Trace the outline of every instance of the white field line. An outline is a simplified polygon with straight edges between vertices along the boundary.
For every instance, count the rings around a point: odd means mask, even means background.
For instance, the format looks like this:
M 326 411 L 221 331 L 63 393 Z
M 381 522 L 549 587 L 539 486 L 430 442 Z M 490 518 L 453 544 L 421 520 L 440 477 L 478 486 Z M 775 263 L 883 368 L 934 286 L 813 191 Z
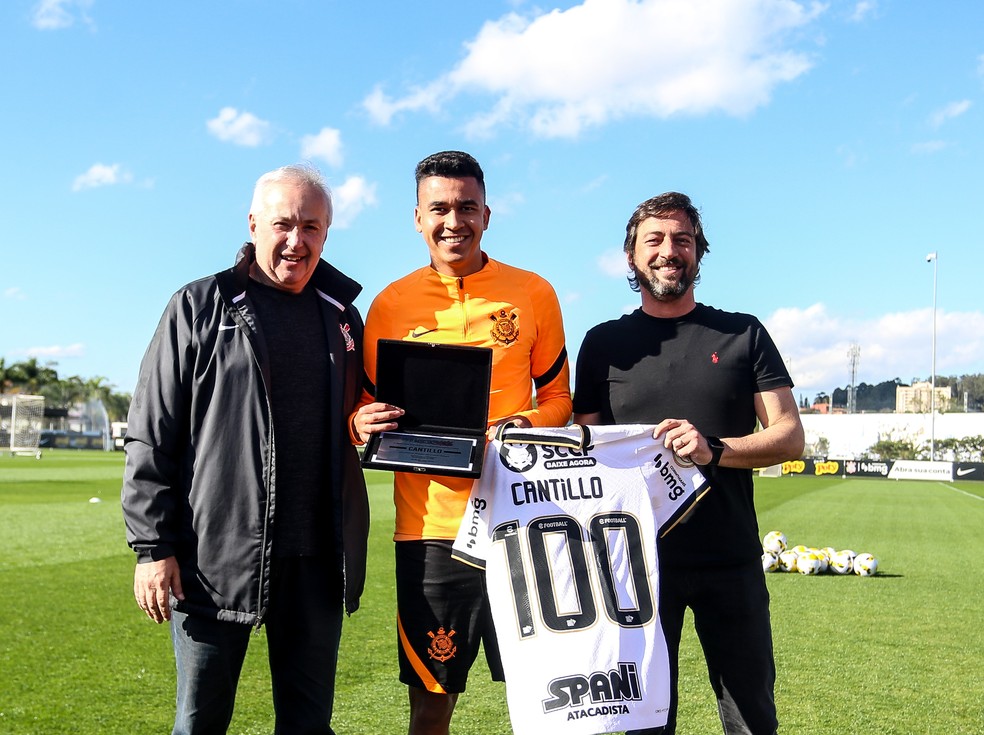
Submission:
M 978 496 L 948 484 L 942 482 L 938 482 L 939 485 L 950 490 L 954 491 L 973 499 L 980 501 L 984 501 L 984 497 Z

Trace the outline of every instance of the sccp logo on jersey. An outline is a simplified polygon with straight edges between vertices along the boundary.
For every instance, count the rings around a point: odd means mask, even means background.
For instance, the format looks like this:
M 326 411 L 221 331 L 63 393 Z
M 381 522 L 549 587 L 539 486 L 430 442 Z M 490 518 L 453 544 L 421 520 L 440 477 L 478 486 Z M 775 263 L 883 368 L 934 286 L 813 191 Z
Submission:
M 546 444 L 503 444 L 500 450 L 500 458 L 504 466 L 517 473 L 525 473 L 541 462 L 544 469 L 551 470 L 592 467 L 597 464 L 597 460 L 589 455 L 590 446 L 582 449 Z

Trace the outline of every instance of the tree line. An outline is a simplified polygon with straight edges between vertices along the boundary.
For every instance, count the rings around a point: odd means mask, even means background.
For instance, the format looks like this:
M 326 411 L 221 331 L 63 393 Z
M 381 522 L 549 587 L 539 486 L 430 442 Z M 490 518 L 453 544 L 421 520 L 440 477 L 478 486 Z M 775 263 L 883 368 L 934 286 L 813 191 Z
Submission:
M 877 457 L 884 460 L 931 460 L 932 449 L 929 441 L 915 441 L 911 439 L 881 439 L 868 449 L 868 455 Z M 936 460 L 980 462 L 984 459 L 984 436 L 977 435 L 968 437 L 939 439 L 935 441 L 935 456 Z
M 95 399 L 101 400 L 111 421 L 125 421 L 132 396 L 128 393 L 117 393 L 104 377 L 83 378 L 75 375 L 64 378 L 60 378 L 55 368 L 58 363 L 50 362 L 42 364 L 35 358 L 8 364 L 4 358 L 0 358 L 0 393 L 18 393 L 45 396 L 45 408 L 68 409 L 75 405 Z
M 984 411 L 984 374 L 970 374 L 959 376 L 936 376 L 936 387 L 952 387 L 952 396 L 949 412 L 963 412 L 965 394 L 967 411 L 972 412 Z M 931 378 L 919 379 L 914 378 L 909 384 L 896 378 L 872 385 L 862 382 L 856 386 L 856 412 L 894 412 L 896 405 L 896 389 L 901 386 L 908 386 L 916 382 L 931 382 Z M 814 399 L 814 403 L 831 403 L 833 407 L 848 407 L 848 387 L 834 389 L 831 394 L 819 393 Z M 807 408 L 805 397 L 801 399 L 801 407 Z
M 0 358 L 0 393 L 17 392 L 44 396 L 48 407 L 63 409 L 96 398 L 102 400 L 111 421 L 125 421 L 132 395 L 128 393 L 117 393 L 104 377 L 83 378 L 79 376 L 59 377 L 54 362 L 41 363 L 34 357 L 7 365 L 5 358 Z M 959 376 L 936 376 L 937 387 L 952 386 L 953 394 L 950 411 L 963 412 L 965 394 L 967 410 L 973 412 L 984 411 L 984 373 Z M 895 378 L 871 385 L 863 382 L 856 387 L 856 411 L 861 412 L 893 412 L 896 405 L 896 388 L 910 384 Z M 832 394 L 818 393 L 813 403 L 831 403 L 835 407 L 847 407 L 848 388 L 835 388 Z M 806 397 L 802 397 L 800 403 L 802 408 L 808 408 Z

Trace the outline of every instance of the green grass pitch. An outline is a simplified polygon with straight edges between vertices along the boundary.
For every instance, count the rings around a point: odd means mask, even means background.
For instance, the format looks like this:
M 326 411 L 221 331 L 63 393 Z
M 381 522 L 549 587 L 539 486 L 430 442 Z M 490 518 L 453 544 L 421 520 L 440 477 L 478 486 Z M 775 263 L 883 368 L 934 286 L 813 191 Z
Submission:
M 778 680 L 776 693 L 782 732 L 803 735 L 846 733 L 861 735 L 984 734 L 984 583 L 984 484 L 797 477 L 755 481 L 761 531 L 783 530 L 791 543 L 874 552 L 880 561 L 879 574 L 871 578 L 769 574 Z M 102 735 L 169 732 L 173 716 L 174 674 L 168 631 L 149 622 L 136 607 L 131 592 L 133 556 L 125 546 L 119 500 L 122 455 L 63 451 L 47 453 L 42 459 L 0 456 L 0 734 Z M 406 692 L 396 679 L 393 581 L 391 476 L 369 473 L 373 513 L 368 584 L 361 611 L 345 621 L 333 726 L 341 735 L 394 734 L 406 732 Z M 721 732 L 698 644 L 692 632 L 686 634 L 681 655 L 680 735 Z M 509 733 L 503 686 L 492 683 L 480 658 L 451 728 L 456 735 Z M 262 632 L 251 647 L 241 684 L 231 733 L 270 733 L 273 725 Z

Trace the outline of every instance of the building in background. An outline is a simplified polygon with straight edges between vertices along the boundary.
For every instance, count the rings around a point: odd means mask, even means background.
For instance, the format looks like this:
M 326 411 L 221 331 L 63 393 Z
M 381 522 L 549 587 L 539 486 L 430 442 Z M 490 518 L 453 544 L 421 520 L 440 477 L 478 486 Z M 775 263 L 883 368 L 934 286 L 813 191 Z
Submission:
M 896 390 L 896 413 L 929 413 L 933 406 L 932 393 L 933 389 L 930 382 L 916 382 L 911 386 L 898 386 Z M 935 407 L 937 413 L 944 413 L 949 409 L 952 398 L 951 386 L 935 388 Z

